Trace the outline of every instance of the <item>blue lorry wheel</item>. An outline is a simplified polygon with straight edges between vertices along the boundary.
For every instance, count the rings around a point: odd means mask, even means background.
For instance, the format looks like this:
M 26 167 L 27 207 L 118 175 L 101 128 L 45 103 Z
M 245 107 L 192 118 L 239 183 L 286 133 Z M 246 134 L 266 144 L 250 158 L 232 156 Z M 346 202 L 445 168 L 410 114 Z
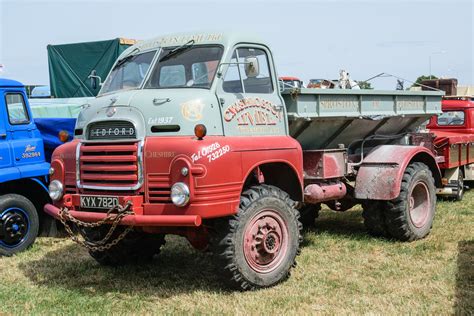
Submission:
M 4 255 L 9 256 L 26 249 L 33 244 L 38 234 L 39 226 L 39 221 L 37 212 L 32 202 L 23 196 L 15 194 L 8 194 L 0 196 L 0 255 Z

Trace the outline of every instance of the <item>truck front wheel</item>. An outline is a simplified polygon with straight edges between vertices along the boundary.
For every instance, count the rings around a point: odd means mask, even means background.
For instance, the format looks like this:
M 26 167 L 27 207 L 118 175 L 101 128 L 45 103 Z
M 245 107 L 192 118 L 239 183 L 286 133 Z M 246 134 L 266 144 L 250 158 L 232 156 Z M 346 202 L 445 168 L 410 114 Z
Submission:
M 7 194 L 0 197 L 0 255 L 4 255 L 9 256 L 26 249 L 33 244 L 38 234 L 39 226 L 39 221 L 37 212 L 32 202 L 23 196 L 15 194 Z
M 296 255 L 299 254 L 299 246 L 302 239 L 301 234 L 302 226 L 299 220 L 299 213 L 294 207 L 294 203 L 285 192 L 276 187 L 268 185 L 251 186 L 251 188 L 243 192 L 238 213 L 230 218 L 219 220 L 215 228 L 215 236 L 213 236 L 213 249 L 219 260 L 219 264 L 232 283 L 245 290 L 267 287 L 272 286 L 286 279 L 290 270 L 295 264 Z
M 149 234 L 133 230 L 115 245 L 108 249 L 101 251 L 96 251 L 90 250 L 89 253 L 99 264 L 107 266 L 117 266 L 136 263 L 143 263 L 150 262 L 155 255 L 159 254 L 161 248 L 165 243 L 165 235 L 161 234 Z M 107 226 L 103 226 L 98 228 L 84 228 L 80 230 L 81 233 L 87 241 L 96 242 L 103 239 L 107 233 L 110 227 Z M 125 228 L 124 226 L 119 226 L 110 239 L 116 238 Z

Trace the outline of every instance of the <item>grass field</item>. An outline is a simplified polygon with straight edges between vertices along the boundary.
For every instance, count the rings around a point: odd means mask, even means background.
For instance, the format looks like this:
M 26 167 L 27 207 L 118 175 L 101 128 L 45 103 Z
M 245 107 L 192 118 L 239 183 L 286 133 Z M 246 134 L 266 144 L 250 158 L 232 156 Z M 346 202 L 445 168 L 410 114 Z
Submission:
M 117 269 L 101 267 L 92 260 L 85 250 L 68 240 L 40 238 L 33 248 L 15 257 L 0 258 L 0 314 L 68 314 L 72 313 L 123 314 L 163 313 L 226 314 L 331 314 L 348 313 L 403 314 L 409 313 L 434 314 L 474 314 L 474 194 L 474 190 L 467 193 L 463 203 L 439 202 L 432 232 L 426 239 L 411 243 L 403 243 L 370 237 L 365 233 L 359 209 L 340 214 L 324 210 L 317 222 L 319 228 L 305 233 L 302 252 L 289 280 L 273 288 L 252 292 L 235 292 L 224 287 L 210 260 L 210 255 L 193 250 L 183 238 L 167 237 L 168 242 L 161 255 L 151 264 Z

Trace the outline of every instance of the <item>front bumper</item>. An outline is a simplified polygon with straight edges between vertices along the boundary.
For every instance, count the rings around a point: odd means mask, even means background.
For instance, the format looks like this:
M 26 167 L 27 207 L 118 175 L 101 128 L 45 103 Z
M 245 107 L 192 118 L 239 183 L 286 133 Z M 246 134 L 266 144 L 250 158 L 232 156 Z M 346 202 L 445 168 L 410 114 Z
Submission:
M 177 226 L 186 226 L 197 227 L 202 224 L 202 218 L 198 215 L 128 215 L 123 217 L 119 224 L 121 225 L 134 226 L 160 226 L 164 227 Z M 106 213 L 93 212 L 75 211 L 69 210 L 69 213 L 75 218 L 84 222 L 96 222 L 102 220 L 107 217 Z M 46 204 L 44 207 L 44 211 L 51 216 L 57 219 L 59 219 L 60 208 L 57 207 L 51 204 Z

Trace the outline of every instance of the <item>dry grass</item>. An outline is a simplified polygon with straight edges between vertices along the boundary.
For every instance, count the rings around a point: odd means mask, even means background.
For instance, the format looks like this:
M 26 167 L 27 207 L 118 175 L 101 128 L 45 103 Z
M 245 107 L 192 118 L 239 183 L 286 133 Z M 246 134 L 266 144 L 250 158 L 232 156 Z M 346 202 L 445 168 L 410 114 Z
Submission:
M 110 314 L 177 313 L 212 314 L 216 313 L 233 314 L 340 314 L 366 313 L 385 314 L 452 314 L 474 314 L 474 191 L 467 192 L 464 203 L 439 202 L 433 231 L 426 239 L 411 243 L 403 243 L 369 237 L 364 231 L 359 208 L 344 214 L 325 211 L 318 221 L 318 229 L 305 233 L 302 253 L 298 260 L 298 265 L 287 282 L 273 288 L 252 292 L 234 292 L 224 287 L 207 254 L 196 252 L 181 238 L 170 237 L 162 254 L 151 265 L 126 267 L 118 269 L 100 267 L 90 258 L 85 250 L 67 240 L 41 238 L 29 251 L 10 258 L 0 258 L 0 314 L 52 314 Z

